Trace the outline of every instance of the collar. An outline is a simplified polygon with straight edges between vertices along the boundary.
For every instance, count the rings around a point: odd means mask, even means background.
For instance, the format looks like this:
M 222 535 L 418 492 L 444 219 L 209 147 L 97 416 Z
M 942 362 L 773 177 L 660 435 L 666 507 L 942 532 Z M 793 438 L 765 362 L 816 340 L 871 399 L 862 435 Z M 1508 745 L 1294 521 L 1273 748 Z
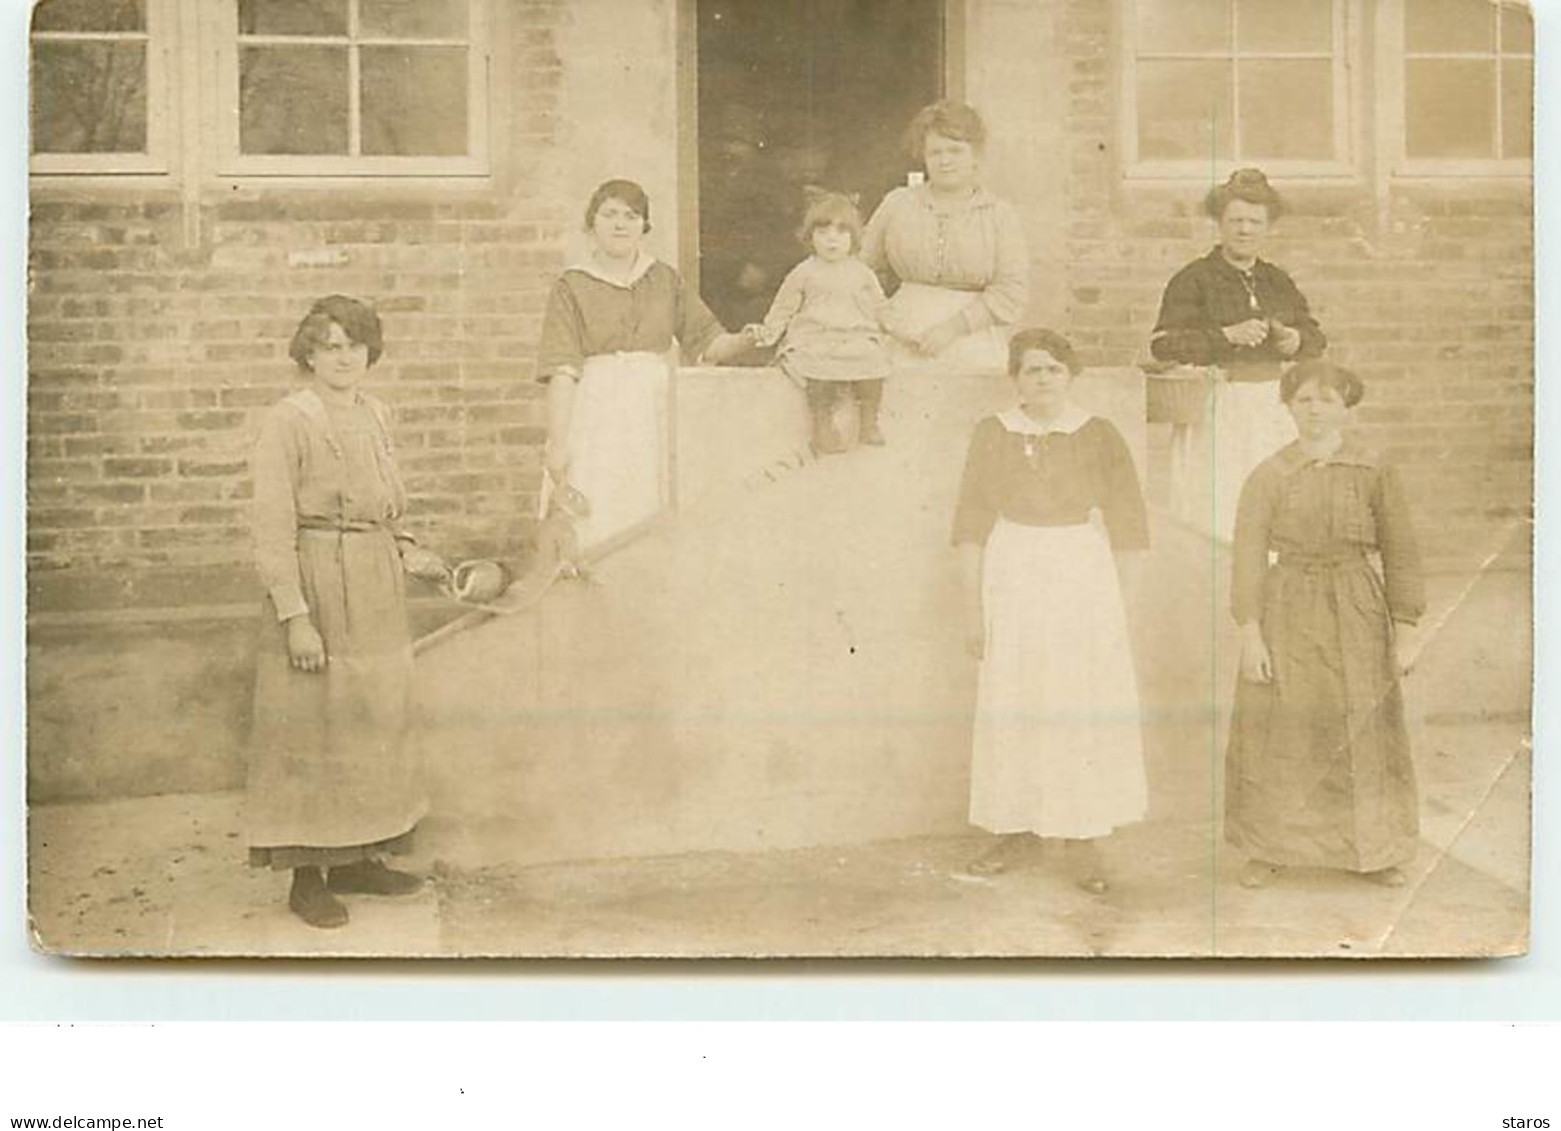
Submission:
M 930 183 L 925 182 L 910 189 L 920 204 L 929 211 L 955 212 L 988 208 L 995 206 L 997 198 L 980 185 L 976 186 L 969 197 L 964 203 L 951 206 L 942 203 L 934 196 Z
M 1224 256 L 1220 245 L 1216 244 L 1205 259 L 1221 267 L 1226 271 L 1236 275 L 1245 275 L 1252 276 L 1268 268 L 1268 264 L 1260 257 L 1255 259 L 1253 265 L 1249 270 L 1244 272 L 1229 262 Z
M 655 257 L 648 254 L 643 251 L 639 252 L 627 279 L 614 278 L 604 273 L 589 257 L 573 264 L 567 269 L 582 272 L 604 283 L 623 289 L 631 289 L 657 262 Z
M 1273 457 L 1279 470 L 1286 475 L 1316 464 L 1354 466 L 1373 468 L 1379 466 L 1379 458 L 1376 453 L 1347 435 L 1340 447 L 1322 460 L 1312 460 L 1305 456 L 1298 441 L 1293 441 Z
M 1008 432 L 1022 435 L 1041 436 L 1051 433 L 1073 434 L 1091 419 L 1091 415 L 1075 404 L 1070 403 L 1058 418 L 1045 426 L 1034 420 L 1017 405 L 998 412 L 997 418 Z

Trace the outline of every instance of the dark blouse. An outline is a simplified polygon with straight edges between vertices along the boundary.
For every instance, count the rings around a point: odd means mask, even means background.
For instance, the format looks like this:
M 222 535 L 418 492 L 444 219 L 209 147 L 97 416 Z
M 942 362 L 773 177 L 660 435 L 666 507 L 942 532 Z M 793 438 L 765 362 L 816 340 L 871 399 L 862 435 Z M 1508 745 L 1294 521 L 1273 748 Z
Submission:
M 671 266 L 656 260 L 627 286 L 605 280 L 582 268 L 568 268 L 554 284 L 544 316 L 537 372 L 538 380 L 545 382 L 561 371 L 578 376 L 586 357 L 619 352 L 665 353 L 676 339 L 686 361 L 695 361 L 724 329 L 693 289 L 685 284 Z
M 966 462 L 953 524 L 952 541 L 957 544 L 984 544 L 999 517 L 1021 525 L 1044 526 L 1078 525 L 1089 521 L 1091 508 L 1101 510 L 1113 551 L 1139 550 L 1149 546 L 1147 515 L 1131 453 L 1120 433 L 1108 420 L 1091 416 L 1073 432 L 1051 431 L 1038 435 L 1010 431 L 996 415 L 982 420 L 975 428 Z
M 1157 360 L 1190 364 L 1232 366 L 1285 360 L 1271 337 L 1256 347 L 1237 347 L 1224 338 L 1223 328 L 1257 317 L 1276 320 L 1301 332 L 1301 343 L 1295 360 L 1320 356 L 1328 341 L 1310 312 L 1305 297 L 1282 269 L 1259 258 L 1250 272 L 1242 272 L 1227 261 L 1218 247 L 1179 270 L 1167 285 L 1150 345 Z
M 1413 623 L 1424 613 L 1425 601 L 1422 572 L 1417 544 L 1399 479 L 1391 467 L 1380 465 L 1372 453 L 1349 441 L 1324 461 L 1308 461 L 1297 443 L 1285 447 L 1256 467 L 1241 492 L 1234 537 L 1232 612 L 1239 624 L 1260 619 L 1271 555 L 1319 562 L 1359 560 L 1374 552 L 1380 555 L 1387 607 L 1393 620 Z

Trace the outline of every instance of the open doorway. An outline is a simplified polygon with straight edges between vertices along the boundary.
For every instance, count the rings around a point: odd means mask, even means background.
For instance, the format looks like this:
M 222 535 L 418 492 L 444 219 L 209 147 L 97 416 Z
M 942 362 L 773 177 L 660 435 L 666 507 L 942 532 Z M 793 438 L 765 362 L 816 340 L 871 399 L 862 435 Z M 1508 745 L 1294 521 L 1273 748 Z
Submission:
M 944 71 L 944 0 L 697 0 L 697 50 L 700 284 L 705 301 L 729 328 L 762 319 L 784 274 L 806 254 L 795 237 L 809 185 L 858 194 L 864 219 L 911 168 L 901 144 L 905 127 L 918 109 L 942 96 Z

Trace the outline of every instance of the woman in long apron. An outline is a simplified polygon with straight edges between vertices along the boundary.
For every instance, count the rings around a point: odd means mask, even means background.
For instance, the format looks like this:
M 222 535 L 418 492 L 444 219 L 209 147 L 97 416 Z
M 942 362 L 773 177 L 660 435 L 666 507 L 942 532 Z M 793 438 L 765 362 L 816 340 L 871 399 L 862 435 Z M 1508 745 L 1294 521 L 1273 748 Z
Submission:
M 644 189 L 630 180 L 609 180 L 596 189 L 585 211 L 585 226 L 595 245 L 588 259 L 567 269 L 554 284 L 545 314 L 537 376 L 548 385 L 549 432 L 542 506 L 544 517 L 554 494 L 567 485 L 585 499 L 574 521 L 581 552 L 600 552 L 661 512 L 667 497 L 667 426 L 670 355 L 675 341 L 685 358 L 719 363 L 749 348 L 749 338 L 727 332 L 674 269 L 644 252 L 643 241 L 650 228 L 650 205 Z
M 1184 267 L 1168 282 L 1150 344 L 1154 358 L 1163 363 L 1204 369 L 1207 375 L 1192 376 L 1207 393 L 1202 414 L 1194 424 L 1178 424 L 1173 450 L 1176 508 L 1183 519 L 1227 542 L 1232 539 L 1238 495 L 1250 470 L 1295 436 L 1294 427 L 1277 393 L 1282 367 L 1323 354 L 1328 342 L 1300 290 L 1286 272 L 1258 255 L 1271 226 L 1283 214 L 1283 201 L 1258 169 L 1241 169 L 1207 195 L 1204 208 L 1218 226 L 1219 242 L 1209 253 Z
M 294 334 L 289 353 L 309 381 L 270 410 L 263 420 L 253 457 L 253 534 L 257 568 L 267 596 L 259 656 L 245 810 L 251 864 L 292 872 L 289 906 L 314 928 L 341 927 L 350 917 L 338 894 L 407 895 L 422 887 L 422 878 L 384 865 L 382 855 L 410 851 L 414 829 L 427 811 L 420 766 L 408 733 L 412 656 L 402 572 L 435 579 L 446 574 L 443 561 L 414 542 L 401 523 L 407 497 L 393 459 L 387 409 L 360 387 L 383 348 L 378 314 L 357 300 L 335 294 L 315 304 Z
M 1146 512 L 1131 453 L 1113 424 L 1074 405 L 1067 394 L 1078 367 L 1070 343 L 1050 330 L 1022 330 L 1011 341 L 1009 365 L 1020 403 L 978 423 L 970 445 L 953 527 L 965 588 L 967 648 L 980 662 L 974 725 L 970 796 L 970 823 L 1001 836 L 969 869 L 979 875 L 1002 871 L 1016 851 L 1035 837 L 1064 840 L 1076 883 L 1091 893 L 1105 892 L 1108 878 L 1098 841 L 1146 815 L 1147 793 L 1137 684 L 1122 589 L 1134 571 L 1134 553 L 1149 546 Z

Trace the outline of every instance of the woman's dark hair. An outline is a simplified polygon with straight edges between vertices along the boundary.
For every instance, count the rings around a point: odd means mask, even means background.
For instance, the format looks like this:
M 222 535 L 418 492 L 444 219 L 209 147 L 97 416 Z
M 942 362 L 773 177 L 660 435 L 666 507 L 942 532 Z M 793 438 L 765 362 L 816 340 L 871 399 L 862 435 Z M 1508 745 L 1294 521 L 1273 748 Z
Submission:
M 914 164 L 924 164 L 926 138 L 928 134 L 935 133 L 954 140 L 968 143 L 979 153 L 984 149 L 986 134 L 984 124 L 978 112 L 971 106 L 956 101 L 943 100 L 925 107 L 913 118 L 904 136 L 905 149 Z
M 1295 365 L 1282 374 L 1280 382 L 1280 396 L 1283 403 L 1288 405 L 1303 386 L 1315 382 L 1322 388 L 1334 391 L 1346 407 L 1354 407 L 1364 397 L 1365 387 L 1361 378 L 1352 371 L 1326 360 L 1312 359 Z
M 847 194 L 827 191 L 816 191 L 809 194 L 807 207 L 797 234 L 800 241 L 805 245 L 810 245 L 814 230 L 833 224 L 848 230 L 851 235 L 851 246 L 853 253 L 859 250 L 863 231 L 863 223 L 855 200 Z
M 644 230 L 647 234 L 651 230 L 649 198 L 644 189 L 636 182 L 625 179 L 611 179 L 602 183 L 592 195 L 585 212 L 585 228 L 589 232 L 599 210 L 607 200 L 617 200 L 635 211 L 644 220 Z
M 1024 355 L 1031 350 L 1045 351 L 1068 368 L 1070 374 L 1076 376 L 1080 368 L 1074 348 L 1064 336 L 1054 330 L 1043 328 L 1025 328 L 1015 333 L 1009 342 L 1009 376 L 1017 376 L 1023 363 Z
M 1234 171 L 1224 184 L 1214 187 L 1205 198 L 1204 206 L 1207 214 L 1215 220 L 1221 219 L 1226 209 L 1233 200 L 1241 200 L 1251 204 L 1265 206 L 1269 221 L 1275 221 L 1283 215 L 1284 207 L 1282 199 L 1261 170 L 1254 168 L 1245 168 Z
M 289 356 L 301 370 L 312 372 L 310 360 L 314 351 L 328 340 L 332 323 L 339 325 L 352 343 L 367 346 L 367 365 L 373 366 L 382 354 L 383 333 L 381 320 L 373 308 L 363 301 L 335 293 L 317 301 L 300 322 L 289 345 Z

